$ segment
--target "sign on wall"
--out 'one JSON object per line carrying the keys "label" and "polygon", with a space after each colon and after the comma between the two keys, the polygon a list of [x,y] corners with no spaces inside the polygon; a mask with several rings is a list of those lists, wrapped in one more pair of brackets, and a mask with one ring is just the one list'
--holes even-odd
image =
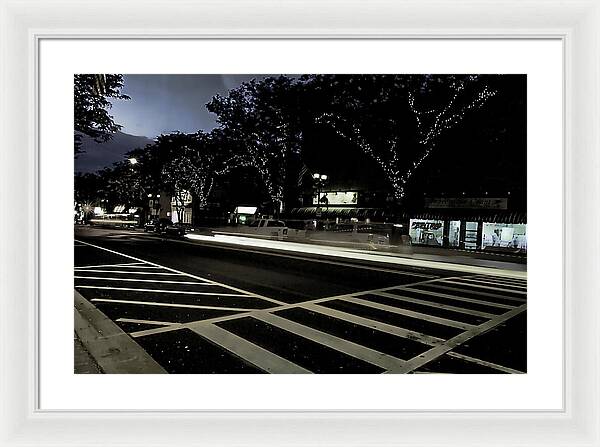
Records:
{"label": "sign on wall", "polygon": [[326,204],[331,205],[357,205],[358,192],[354,191],[340,191],[336,192],[321,192],[321,203],[319,204],[317,199],[317,195],[313,195],[313,205],[322,205]]}
{"label": "sign on wall", "polygon": [[507,198],[427,198],[425,202],[425,208],[444,208],[446,209],[451,208],[476,209],[500,209],[504,210],[507,209]]}

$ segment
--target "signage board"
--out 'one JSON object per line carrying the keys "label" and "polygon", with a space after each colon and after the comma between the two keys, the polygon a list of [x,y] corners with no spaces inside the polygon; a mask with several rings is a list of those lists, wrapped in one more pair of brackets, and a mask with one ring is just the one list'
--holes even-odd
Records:
{"label": "signage board", "polygon": [[336,192],[321,192],[321,198],[320,204],[319,202],[316,193],[313,197],[313,205],[357,205],[358,192],[354,191],[338,191]]}
{"label": "signage board", "polygon": [[452,208],[473,209],[499,209],[503,210],[507,209],[508,198],[490,198],[484,197],[486,198],[426,198],[425,203],[426,208],[448,209]]}

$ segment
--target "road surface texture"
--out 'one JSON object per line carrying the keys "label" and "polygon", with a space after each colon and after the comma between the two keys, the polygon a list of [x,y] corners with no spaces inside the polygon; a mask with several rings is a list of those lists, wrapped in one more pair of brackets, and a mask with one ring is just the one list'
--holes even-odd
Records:
{"label": "road surface texture", "polygon": [[526,274],[500,275],[493,269],[449,269],[448,264],[438,263],[440,268],[432,268],[432,263],[406,265],[368,262],[363,260],[196,241],[167,239],[137,231],[80,227],[75,230],[75,290],[131,336],[167,373],[526,373]]}

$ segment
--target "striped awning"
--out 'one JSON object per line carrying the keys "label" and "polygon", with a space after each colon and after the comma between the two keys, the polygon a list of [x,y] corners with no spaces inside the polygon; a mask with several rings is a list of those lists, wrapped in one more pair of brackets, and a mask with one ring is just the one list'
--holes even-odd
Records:
{"label": "striped awning", "polygon": [[[368,208],[346,207],[321,207],[321,217],[331,218],[338,217],[350,218],[354,217],[359,218],[379,218],[386,217],[387,215],[386,211],[378,208]],[[316,217],[317,213],[317,207],[302,207],[300,208],[293,208],[290,212],[290,217],[303,218],[309,218]]]}
{"label": "striped awning", "polygon": [[[458,220],[478,222],[527,224],[527,217],[526,213],[518,212],[499,212],[496,210],[490,210],[490,212],[481,211],[477,213],[464,213],[465,210],[458,210],[454,209],[443,212],[424,212],[392,214],[391,212],[378,208],[338,207],[321,207],[321,218],[328,218],[343,217],[341,218],[380,219],[387,218],[399,221],[413,219],[440,220]],[[317,207],[292,208],[289,213],[289,217],[294,218],[315,218],[317,214]]]}
{"label": "striped awning", "polygon": [[474,222],[507,223],[518,224],[527,224],[527,217],[526,213],[513,212],[511,213],[507,212],[505,213],[479,213],[475,214],[445,213],[417,213],[409,215],[405,215],[406,219],[442,220],[460,220]]}

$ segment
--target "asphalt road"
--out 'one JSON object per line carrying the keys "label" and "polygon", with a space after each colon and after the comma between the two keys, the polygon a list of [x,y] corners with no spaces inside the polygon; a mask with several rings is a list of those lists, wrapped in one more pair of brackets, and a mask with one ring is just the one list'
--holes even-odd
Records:
{"label": "asphalt road", "polygon": [[526,280],[419,267],[370,264],[363,261],[181,240],[166,239],[131,230],[109,230],[81,227],[75,230],[75,289],[135,339],[168,373],[182,373],[513,373],[526,372]]}

